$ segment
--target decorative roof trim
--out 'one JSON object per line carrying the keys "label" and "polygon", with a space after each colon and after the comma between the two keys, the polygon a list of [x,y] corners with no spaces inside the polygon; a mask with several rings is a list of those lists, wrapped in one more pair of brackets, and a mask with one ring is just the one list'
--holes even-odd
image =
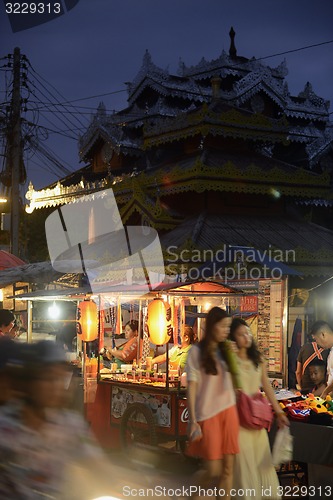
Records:
{"label": "decorative roof trim", "polygon": [[[27,213],[31,213],[36,209],[54,207],[78,201],[79,198],[91,195],[92,199],[99,196],[105,188],[109,187],[112,182],[107,178],[102,179],[102,180],[94,182],[86,182],[83,180],[78,184],[67,186],[63,186],[59,181],[54,188],[47,188],[39,191],[35,191],[31,182],[30,182],[26,196],[30,203],[26,207],[25,209]],[[115,182],[121,182],[123,178],[117,178],[112,181]]]}
{"label": "decorative roof trim", "polygon": [[[286,135],[288,123],[284,117],[278,120],[271,119],[261,114],[255,113],[254,114],[241,112],[234,108],[219,114],[209,109],[205,103],[200,109],[192,113],[181,115],[175,118],[167,118],[159,121],[161,122],[150,126],[146,126],[145,131],[144,148],[146,149],[168,142],[178,141],[187,137],[192,137],[196,135],[202,135],[203,137],[209,134],[241,138],[287,143]],[[180,130],[184,131],[180,134]]]}

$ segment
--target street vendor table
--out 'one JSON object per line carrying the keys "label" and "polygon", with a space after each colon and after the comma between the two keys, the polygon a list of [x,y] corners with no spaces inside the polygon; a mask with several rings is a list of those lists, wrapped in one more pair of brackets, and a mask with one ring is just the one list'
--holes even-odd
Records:
{"label": "street vendor table", "polygon": [[[291,433],[294,437],[294,441],[293,460],[299,462],[304,462],[308,464],[308,486],[312,485],[318,487],[332,487],[330,498],[333,496],[333,426],[325,426],[292,421],[290,427]],[[318,498],[323,498],[324,494],[318,490],[317,492]]]}
{"label": "street vendor table", "polygon": [[[297,468],[290,471],[297,476],[298,472],[306,472],[308,487],[312,486],[316,488],[311,493],[311,498],[315,499],[331,498],[333,495],[333,426],[325,426],[294,421],[290,421],[290,431],[294,438],[293,445],[293,460],[292,464],[298,464]],[[276,431],[276,427],[274,424],[269,434],[271,446],[272,446],[275,438]],[[289,468],[286,472],[280,472],[281,478],[288,473]],[[323,489],[327,486],[327,490]]]}
{"label": "street vendor table", "polygon": [[[292,421],[290,424],[291,433],[294,437],[294,445],[293,458],[295,461],[325,465],[333,465],[333,426],[325,426]],[[333,477],[333,468],[330,473]]]}

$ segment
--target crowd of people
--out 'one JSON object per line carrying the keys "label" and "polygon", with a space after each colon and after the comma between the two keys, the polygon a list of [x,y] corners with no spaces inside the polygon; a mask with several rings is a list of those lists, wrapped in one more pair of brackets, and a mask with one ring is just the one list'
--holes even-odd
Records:
{"label": "crowd of people", "polygon": [[91,500],[106,494],[117,494],[125,484],[143,484],[142,479],[133,473],[130,480],[120,468],[111,463],[91,432],[88,424],[81,413],[71,409],[71,385],[72,371],[66,359],[66,349],[62,341],[43,340],[32,343],[17,340],[13,330],[15,326],[15,317],[11,311],[2,308],[0,312],[0,500],[39,500],[47,498],[55,500]]}
{"label": "crowd of people", "polygon": [[[44,498],[77,500],[91,498],[96,494],[110,490],[111,483],[105,485],[105,478],[109,478],[109,469],[106,475],[106,457],[90,432],[87,423],[79,413],[67,409],[68,385],[70,375],[63,348],[51,341],[40,341],[33,344],[18,342],[7,337],[0,339],[0,385],[1,389],[0,414],[0,499],[35,500]],[[91,488],[90,492],[80,490],[83,484],[81,476],[89,474],[93,469],[96,480],[90,484]],[[81,480],[75,481],[75,475],[79,473]]]}
{"label": "crowd of people", "polygon": [[289,424],[287,418],[276,399],[268,378],[265,360],[260,353],[245,321],[241,319],[233,319],[222,309],[215,307],[207,313],[205,334],[202,340],[192,348],[189,354],[186,367],[188,387],[187,391],[189,418],[189,443],[188,454],[202,458],[205,465],[204,471],[199,479],[200,487],[204,489],[213,486],[227,495],[232,491],[252,491],[251,498],[264,499],[263,491],[270,491],[272,499],[278,498],[278,478],[272,462],[268,436],[266,429],[252,430],[240,427],[236,404],[239,389],[233,386],[230,363],[224,354],[223,343],[228,339],[233,342],[240,376],[242,391],[249,395],[254,395],[263,389],[277,417],[277,425],[281,427]]}
{"label": "crowd of people", "polygon": [[[199,483],[202,488],[214,486],[224,493],[241,491],[245,499],[244,492],[249,491],[250,497],[257,499],[269,498],[273,500],[280,498],[279,480],[272,462],[270,446],[266,429],[250,429],[239,425],[236,409],[236,404],[240,389],[232,384],[230,361],[226,358],[223,343],[228,339],[233,342],[241,384],[241,390],[251,397],[263,390],[275,413],[278,429],[289,425],[288,418],[281,408],[268,378],[266,363],[253,338],[250,329],[245,321],[239,318],[231,319],[224,310],[215,307],[207,313],[205,334],[202,340],[190,351],[186,367],[188,386],[187,392],[189,416],[189,439],[188,454],[202,458],[205,464],[204,472],[199,479]],[[296,374],[298,384],[303,393],[311,392],[316,396],[325,397],[333,392],[333,328],[325,321],[318,321],[313,325],[308,341],[299,352]]]}
{"label": "crowd of people", "polygon": [[[215,487],[226,495],[232,491],[252,491],[251,499],[279,499],[278,476],[272,462],[268,434],[265,428],[253,429],[242,427],[238,418],[237,403],[240,390],[251,397],[263,390],[272,408],[279,428],[290,425],[278,402],[268,377],[266,362],[259,350],[248,325],[243,319],[230,317],[226,311],[218,307],[214,307],[207,313],[203,338],[197,343],[191,326],[183,325],[180,344],[169,351],[169,361],[172,368],[176,366],[185,370],[187,378],[187,402],[189,417],[188,431],[189,441],[187,454],[201,459],[204,467],[197,479],[199,485],[202,489]],[[94,473],[101,484],[109,474],[104,472],[107,461],[101,449],[90,432],[82,415],[69,410],[67,405],[69,373],[63,346],[47,340],[31,344],[15,341],[11,332],[15,325],[14,315],[10,311],[0,310],[0,499],[79,498],[68,494],[68,487],[74,493],[72,470],[91,470],[93,464]],[[311,340],[299,353],[296,375],[301,389],[310,390],[323,397],[333,391],[333,330],[327,322],[319,321],[314,324],[311,333]],[[138,354],[138,321],[129,321],[125,327],[125,344],[109,351],[109,357],[122,363],[132,361]],[[230,357],[226,356],[225,344],[227,340],[231,344],[241,388],[235,385]],[[164,354],[153,360],[157,363],[166,362]],[[81,489],[80,498],[84,497]]]}

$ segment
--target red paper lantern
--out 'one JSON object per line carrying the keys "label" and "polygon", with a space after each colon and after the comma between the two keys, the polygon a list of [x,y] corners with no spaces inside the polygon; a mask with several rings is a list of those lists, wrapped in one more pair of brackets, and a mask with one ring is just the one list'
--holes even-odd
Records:
{"label": "red paper lantern", "polygon": [[96,303],[92,301],[89,300],[80,302],[78,309],[78,317],[79,329],[78,334],[81,335],[81,339],[88,342],[96,339],[98,335],[98,328],[99,324],[98,319],[98,309]]}
{"label": "red paper lantern", "polygon": [[168,342],[172,333],[171,314],[171,308],[169,304],[161,299],[154,299],[148,306],[148,315],[147,324],[151,342],[157,345],[162,345]]}

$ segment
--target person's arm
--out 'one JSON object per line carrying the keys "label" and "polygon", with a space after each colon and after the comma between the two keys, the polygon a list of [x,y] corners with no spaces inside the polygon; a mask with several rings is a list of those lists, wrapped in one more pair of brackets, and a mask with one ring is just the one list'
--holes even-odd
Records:
{"label": "person's arm", "polygon": [[196,419],[195,410],[195,400],[196,402],[198,383],[195,381],[189,381],[187,385],[187,407],[189,415],[188,429],[188,433],[190,440],[195,433],[200,429],[200,427]]}
{"label": "person's arm", "polygon": [[272,406],[277,418],[278,427],[282,427],[286,425],[289,425],[289,421],[287,417],[280,406],[275,396],[273,389],[270,384],[267,372],[266,362],[263,360],[262,367],[262,386],[267,397]]}
{"label": "person's arm", "polygon": [[112,348],[109,352],[113,357],[121,360],[125,362],[129,362],[133,360],[136,356],[137,354],[137,338],[132,338],[134,339],[131,339],[121,346],[122,348],[123,349]]}
{"label": "person's arm", "polygon": [[113,357],[122,360],[124,360],[124,355],[123,350],[118,349],[116,348],[113,348],[107,352]]}
{"label": "person's arm", "polygon": [[320,397],[323,399],[325,399],[327,395],[329,395],[332,391],[333,393],[333,382],[329,385],[328,385],[322,393]]}
{"label": "person's arm", "polygon": [[188,362],[186,367],[187,379],[187,407],[189,416],[188,427],[188,434],[190,441],[197,435],[201,435],[201,428],[197,421],[195,408],[196,406],[196,401],[198,393],[199,381],[200,374],[199,373],[199,358],[195,356],[199,352],[193,351],[189,353]]}
{"label": "person's arm", "polygon": [[297,361],[297,365],[295,374],[296,376],[296,380],[299,387],[301,390],[302,386],[301,382],[302,380],[302,363],[299,361]]}
{"label": "person's arm", "polygon": [[152,359],[152,365],[156,364],[154,363],[161,364],[166,361],[166,353],[162,354]]}

